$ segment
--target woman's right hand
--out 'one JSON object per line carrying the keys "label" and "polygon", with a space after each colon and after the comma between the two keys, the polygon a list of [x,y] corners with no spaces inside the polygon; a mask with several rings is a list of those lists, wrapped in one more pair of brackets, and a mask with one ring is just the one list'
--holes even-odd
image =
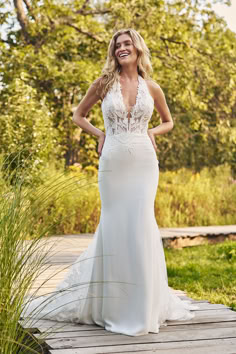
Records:
{"label": "woman's right hand", "polygon": [[102,153],[102,149],[105,141],[105,137],[106,137],[105,133],[101,132],[103,133],[99,136],[98,141],[98,151],[99,157],[100,157]]}

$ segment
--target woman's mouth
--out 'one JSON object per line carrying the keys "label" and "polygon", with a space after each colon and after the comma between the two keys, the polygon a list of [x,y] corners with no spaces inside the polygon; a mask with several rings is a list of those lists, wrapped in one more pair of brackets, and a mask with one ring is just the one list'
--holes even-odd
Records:
{"label": "woman's mouth", "polygon": [[120,53],[119,56],[119,58],[124,58],[128,56],[130,54],[128,53]]}

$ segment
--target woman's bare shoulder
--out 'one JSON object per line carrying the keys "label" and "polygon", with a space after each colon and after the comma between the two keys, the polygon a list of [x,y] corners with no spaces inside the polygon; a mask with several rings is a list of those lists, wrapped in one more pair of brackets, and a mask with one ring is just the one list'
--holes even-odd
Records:
{"label": "woman's bare shoulder", "polygon": [[157,91],[161,90],[161,88],[159,84],[153,79],[150,78],[145,80],[149,89],[152,91]]}
{"label": "woman's bare shoulder", "polygon": [[162,98],[164,94],[160,86],[155,80],[151,79],[146,79],[148,80],[145,80],[148,87],[150,93],[154,100],[158,100],[161,96]]}

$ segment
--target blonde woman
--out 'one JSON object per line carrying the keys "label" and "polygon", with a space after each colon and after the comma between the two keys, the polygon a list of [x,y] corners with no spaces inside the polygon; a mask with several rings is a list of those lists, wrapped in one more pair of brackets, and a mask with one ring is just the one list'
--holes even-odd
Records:
{"label": "blonde woman", "polygon": [[[141,35],[133,29],[124,29],[115,33],[109,45],[107,60],[101,76],[90,87],[75,111],[73,117],[74,122],[85,131],[98,137],[99,169],[98,180],[102,206],[100,220],[91,243],[72,266],[64,280],[57,288],[58,293],[53,297],[43,298],[41,312],[37,311],[43,318],[102,326],[108,331],[133,336],[137,336],[159,332],[160,325],[166,325],[165,320],[182,320],[191,319],[195,314],[189,311],[197,308],[186,301],[182,301],[168,288],[168,283],[164,253],[160,234],[154,213],[154,204],[159,178],[159,162],[156,156],[156,147],[155,136],[166,133],[172,129],[174,125],[162,88],[149,77],[152,70],[149,51]],[[86,117],[89,111],[101,98],[105,129],[105,133],[91,124]],[[151,129],[147,128],[155,107],[159,113],[162,123]],[[36,306],[32,304],[28,311],[32,311]]]}

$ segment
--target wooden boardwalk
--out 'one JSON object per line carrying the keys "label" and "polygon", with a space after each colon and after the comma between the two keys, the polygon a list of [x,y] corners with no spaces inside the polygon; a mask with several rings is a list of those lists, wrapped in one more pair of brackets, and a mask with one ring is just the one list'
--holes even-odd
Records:
{"label": "wooden boardwalk", "polygon": [[223,226],[200,226],[180,228],[160,228],[161,233],[164,246],[167,247],[179,248],[187,246],[193,246],[203,244],[207,241],[209,243],[213,243],[222,242],[226,240],[236,240],[236,225],[227,225]]}
{"label": "wooden boardwalk", "polygon": [[[109,332],[98,326],[94,325],[78,325],[70,323],[62,323],[46,320],[31,320],[30,331],[38,338],[45,348],[45,353],[58,354],[65,354],[124,353],[134,353],[187,354],[236,354],[236,313],[226,306],[219,304],[211,304],[206,300],[198,301],[190,299],[181,291],[175,290],[181,298],[185,298],[198,305],[200,310],[196,310],[196,317],[190,321],[175,321],[167,322],[169,326],[161,327],[159,334],[151,334],[134,337]],[[91,235],[51,237],[49,241],[56,245],[52,250],[54,255],[50,257],[49,263],[50,267],[45,270],[36,281],[32,288],[32,292],[39,288],[38,295],[46,294],[54,290],[56,286],[62,279],[70,266],[84,249],[87,248],[92,239]],[[44,281],[50,278],[52,274],[57,274],[49,280],[41,286]],[[23,319],[20,323],[26,327]]]}

